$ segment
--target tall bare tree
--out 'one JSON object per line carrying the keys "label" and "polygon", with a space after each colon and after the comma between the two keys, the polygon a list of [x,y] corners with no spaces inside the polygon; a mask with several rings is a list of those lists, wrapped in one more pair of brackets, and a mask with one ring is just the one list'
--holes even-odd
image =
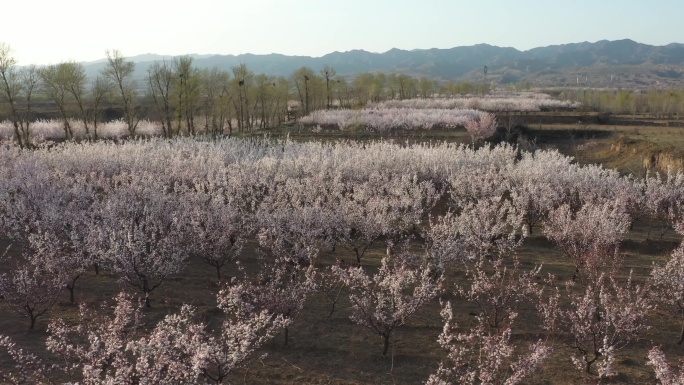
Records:
{"label": "tall bare tree", "polygon": [[82,64],[73,62],[62,63],[65,68],[66,78],[66,84],[68,92],[72,95],[77,105],[79,114],[84,125],[85,132],[87,137],[91,138],[90,129],[89,131],[87,108],[85,104],[85,91],[87,78],[85,70]]}
{"label": "tall bare tree", "polygon": [[264,74],[260,74],[255,76],[256,97],[257,109],[259,116],[259,128],[264,129],[269,125],[268,121],[270,117],[269,111],[271,102],[273,99],[275,84],[274,78]]}
{"label": "tall bare tree", "polygon": [[173,69],[164,61],[160,62],[155,62],[148,70],[147,82],[148,84],[148,91],[160,116],[163,134],[169,138],[173,136],[173,129],[172,125],[173,113],[172,96],[174,80],[175,75]]}
{"label": "tall bare tree", "polygon": [[112,82],[119,92],[123,110],[124,118],[130,136],[135,136],[137,126],[140,120],[136,112],[135,100],[136,98],[136,85],[133,77],[135,68],[135,63],[127,60],[118,50],[106,51],[108,61],[106,66],[102,71],[102,75]]}
{"label": "tall bare tree", "polygon": [[228,93],[230,78],[230,74],[215,67],[211,69],[198,70],[199,88],[199,92],[203,100],[204,122],[204,133],[211,134],[212,138],[216,138],[223,133],[226,112],[223,97],[229,97]]}
{"label": "tall bare tree", "polygon": [[220,128],[220,132],[223,133],[225,125],[227,125],[229,130],[229,135],[232,135],[232,112],[231,106],[235,92],[231,82],[230,75],[226,71],[222,78],[220,91],[218,94],[218,123]]}
{"label": "tall bare tree", "polygon": [[186,118],[186,124],[191,135],[196,135],[195,116],[198,114],[202,107],[202,100],[200,80],[198,73],[200,69],[192,67],[190,75],[186,84],[186,110],[185,114]]}
{"label": "tall bare tree", "polygon": [[272,116],[271,120],[274,125],[278,126],[285,118],[289,93],[289,83],[287,79],[281,76],[276,78],[275,81],[273,100],[273,104],[271,112]]}
{"label": "tall bare tree", "polygon": [[301,67],[293,73],[291,77],[293,83],[301,104],[304,109],[303,115],[309,115],[311,105],[310,104],[311,99],[310,90],[310,83],[315,76],[315,75],[312,69],[308,67]]}
{"label": "tall bare tree", "polygon": [[17,142],[22,148],[26,147],[30,147],[30,141],[25,142],[24,137],[29,138],[28,132],[24,133],[24,124],[17,107],[18,100],[22,91],[22,84],[19,72],[16,67],[16,60],[11,54],[11,50],[9,45],[5,43],[0,43],[0,77],[2,81],[2,96],[10,107],[11,120],[14,128],[15,138]]}
{"label": "tall bare tree", "polygon": [[177,101],[176,109],[177,127],[177,134],[180,134],[183,118],[185,118],[186,128],[189,134],[195,135],[194,118],[194,113],[198,103],[199,93],[199,83],[196,69],[192,66],[193,58],[186,55],[174,59],[173,64],[176,86],[175,88]]}
{"label": "tall bare tree", "polygon": [[332,100],[331,95],[331,87],[330,83],[336,75],[336,70],[333,68],[326,65],[322,71],[321,69],[321,75],[325,79],[326,89],[326,109],[330,109]]}
{"label": "tall bare tree", "polygon": [[360,106],[364,106],[368,101],[372,99],[372,90],[374,79],[374,75],[371,73],[361,73],[356,75],[356,76],[352,82],[355,96],[355,104]]}
{"label": "tall bare tree", "polygon": [[93,135],[94,139],[98,138],[97,128],[101,113],[100,107],[103,100],[113,89],[113,85],[110,80],[103,76],[97,76],[91,86],[91,95],[90,116],[93,122]]}
{"label": "tall bare tree", "polygon": [[413,98],[415,94],[416,85],[415,79],[414,79],[408,75],[402,74],[397,76],[397,80],[399,88],[399,96],[400,100],[406,99]]}
{"label": "tall bare tree", "polygon": [[434,91],[435,86],[433,81],[425,77],[422,77],[419,81],[419,85],[420,93],[422,98],[427,98],[432,97],[432,95]]}
{"label": "tall bare tree", "polygon": [[28,147],[32,146],[30,135],[30,130],[31,120],[35,118],[32,115],[32,98],[40,82],[38,71],[35,65],[30,65],[22,68],[19,72],[20,91],[19,98],[19,103],[20,129],[22,133],[24,144]]}
{"label": "tall bare tree", "polygon": [[59,63],[61,64],[50,65],[39,70],[40,78],[42,82],[42,90],[56,105],[60,113],[63,123],[63,127],[66,141],[73,138],[73,132],[69,120],[69,115],[68,106],[70,102],[70,95],[68,88],[69,76],[66,63]]}
{"label": "tall bare tree", "polygon": [[341,108],[351,108],[351,103],[352,97],[351,92],[351,88],[347,80],[343,78],[338,78],[335,83],[335,87],[337,91],[338,100],[339,100]]}
{"label": "tall bare tree", "polygon": [[247,68],[246,64],[243,63],[238,66],[231,67],[238,96],[237,100],[233,99],[233,103],[239,103],[236,107],[236,111],[238,115],[238,127],[241,133],[245,129],[251,127],[249,101],[249,92],[251,89],[252,83],[254,79],[254,73]]}

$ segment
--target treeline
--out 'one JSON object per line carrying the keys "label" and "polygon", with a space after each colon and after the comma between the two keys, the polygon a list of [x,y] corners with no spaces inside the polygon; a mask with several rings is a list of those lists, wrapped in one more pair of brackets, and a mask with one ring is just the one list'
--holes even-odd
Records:
{"label": "treeline", "polygon": [[[214,135],[222,134],[226,130],[232,134],[233,130],[243,131],[275,126],[288,118],[288,101],[291,97],[290,79],[253,73],[244,65],[234,66],[230,72],[216,69],[200,69],[194,66],[191,58],[187,56],[156,63],[150,67],[144,79],[134,79],[135,63],[127,59],[118,51],[107,52],[107,64],[94,79],[89,79],[82,64],[71,61],[43,67],[32,65],[18,68],[7,44],[0,44],[0,119],[10,119],[16,140],[21,147],[31,147],[31,123],[51,109],[63,123],[64,137],[68,141],[74,137],[72,126],[74,120],[83,123],[87,139],[98,139],[98,122],[120,118],[126,124],[128,136],[135,136],[140,122],[144,119],[160,121],[163,136],[170,138],[179,135],[203,133]],[[308,90],[302,90],[302,95],[306,94],[306,107],[311,99],[319,104],[321,96],[312,90],[310,98]],[[298,72],[292,76],[297,90],[300,85],[298,76],[306,76]]]}
{"label": "treeline", "polygon": [[159,121],[165,137],[202,133],[216,136],[225,133],[242,132],[278,126],[286,121],[294,120],[316,110],[336,108],[359,108],[371,102],[472,94],[483,94],[489,91],[489,85],[485,84],[447,82],[442,84],[427,78],[416,78],[403,74],[362,73],[350,78],[338,76],[334,68],[327,66],[319,71],[304,66],[287,77],[253,73],[245,64],[232,67],[230,71],[197,68],[189,56],[177,57],[169,61],[157,62],[150,67],[144,79],[134,79],[135,63],[127,59],[117,50],[107,52],[107,66],[94,78],[88,78],[84,67],[81,63],[67,62],[41,67],[33,65],[18,67],[8,44],[0,43],[0,120],[11,120],[16,141],[22,146],[31,146],[31,123],[40,117],[56,116],[63,122],[64,138],[73,139],[72,120],[83,122],[87,138],[98,139],[98,122],[120,119],[125,122],[129,136],[135,136],[140,119]]}
{"label": "treeline", "polygon": [[622,114],[639,114],[650,115],[657,118],[679,118],[684,112],[684,90],[650,90],[646,91],[618,90],[572,89],[565,89],[560,94],[560,98],[572,100],[580,103],[584,106],[601,111]]}

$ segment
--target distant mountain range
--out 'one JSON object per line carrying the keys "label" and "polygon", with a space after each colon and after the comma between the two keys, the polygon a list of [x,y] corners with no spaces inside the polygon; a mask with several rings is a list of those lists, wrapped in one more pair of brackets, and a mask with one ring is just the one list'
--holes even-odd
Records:
{"label": "distant mountain range", "polygon": [[[338,75],[351,77],[356,73],[367,72],[402,73],[418,77],[426,77],[443,81],[483,81],[499,83],[529,82],[533,85],[551,86],[634,87],[681,87],[684,83],[684,44],[675,43],[663,46],[653,46],[629,40],[608,41],[603,40],[593,43],[585,42],[541,47],[523,51],[508,47],[500,47],[482,44],[444,49],[422,49],[410,50],[392,49],[383,53],[375,53],[359,50],[344,52],[334,52],[321,57],[291,56],[279,54],[257,55],[252,54],[230,55],[191,55],[195,67],[226,69],[244,63],[252,72],[288,76],[303,65],[318,71],[327,65],[335,68]],[[127,58],[136,62],[136,77],[144,78],[150,65],[155,61],[166,60],[171,61],[173,57],[154,54],[146,54]],[[93,62],[83,63],[90,77],[94,75],[106,64],[104,59]],[[487,65],[487,75],[483,73]]]}

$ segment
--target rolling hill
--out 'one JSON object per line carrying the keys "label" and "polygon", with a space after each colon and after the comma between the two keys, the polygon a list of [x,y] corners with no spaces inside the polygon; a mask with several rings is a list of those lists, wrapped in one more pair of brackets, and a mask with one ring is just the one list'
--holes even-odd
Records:
{"label": "rolling hill", "polygon": [[[392,49],[383,53],[376,53],[360,50],[330,53],[320,57],[290,56],[279,54],[256,55],[252,54],[230,55],[192,55],[194,65],[200,68],[216,67],[227,70],[244,62],[252,72],[288,76],[303,65],[318,71],[326,65],[334,67],[340,76],[350,76],[362,72],[404,73],[412,76],[427,77],[439,80],[468,81],[484,81],[483,68],[488,66],[487,81],[498,83],[529,82],[534,85],[553,86],[576,85],[598,87],[676,87],[684,85],[684,44],[673,43],[663,46],[653,46],[629,40],[603,41],[592,43],[586,42],[540,47],[524,51],[508,47],[500,47],[484,44],[443,49],[422,49],[410,50]],[[136,63],[136,75],[142,79],[152,62],[163,60],[171,61],[173,57],[154,54],[145,54],[128,58]],[[105,64],[104,59],[84,64],[90,76],[95,75]]]}

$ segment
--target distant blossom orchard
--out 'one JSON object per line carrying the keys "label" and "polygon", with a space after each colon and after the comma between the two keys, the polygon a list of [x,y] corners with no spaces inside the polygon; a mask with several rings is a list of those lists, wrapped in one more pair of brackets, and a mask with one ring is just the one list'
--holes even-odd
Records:
{"label": "distant blossom orchard", "polygon": [[499,92],[494,92],[484,95],[466,95],[462,97],[452,98],[427,98],[396,100],[389,100],[376,103],[370,103],[367,107],[380,109],[391,108],[424,109],[474,109],[492,112],[534,112],[546,109],[569,108],[577,108],[581,105],[576,102],[553,99],[550,95],[537,92],[531,92],[513,93],[503,91]]}
{"label": "distant blossom orchard", "polygon": [[[64,124],[61,120],[52,119],[50,120],[38,120],[30,123],[30,134],[34,142],[46,141],[63,140],[65,136],[63,128]],[[115,120],[109,122],[99,123],[98,130],[98,138],[111,139],[125,137],[129,135],[126,123],[122,120]],[[136,135],[145,137],[160,136],[162,135],[161,125],[157,122],[145,120],[141,120],[136,131]],[[6,120],[0,122],[0,140],[11,140],[14,136],[12,123]],[[73,136],[77,138],[82,138],[87,137],[83,121],[72,119],[69,123],[73,132]]]}
{"label": "distant blossom orchard", "polygon": [[370,132],[385,132],[398,129],[410,130],[444,128],[464,127],[467,122],[474,120],[479,120],[488,113],[471,109],[453,109],[435,108],[429,109],[407,108],[367,108],[360,110],[325,110],[315,111],[299,120],[303,124],[330,126],[343,130],[347,130],[361,127]]}

